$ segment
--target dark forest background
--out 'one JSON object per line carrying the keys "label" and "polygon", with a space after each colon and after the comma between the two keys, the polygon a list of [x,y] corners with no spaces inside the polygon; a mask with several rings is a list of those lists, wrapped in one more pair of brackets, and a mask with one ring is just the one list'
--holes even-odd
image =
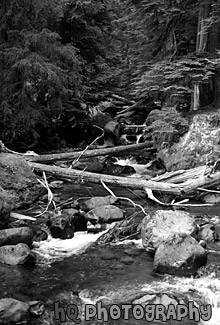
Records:
{"label": "dark forest background", "polygon": [[185,113],[200,109],[215,109],[218,105],[219,97],[220,37],[219,33],[220,1],[209,0],[205,1],[185,0],[152,1],[146,0],[1,0],[0,9],[0,139],[10,148],[22,151],[35,149],[46,150],[58,149],[67,145],[73,146],[79,142],[79,136],[92,139],[91,128],[91,108],[109,100],[109,95],[113,93],[127,98],[146,105],[146,117],[153,108],[172,107],[177,111]]}

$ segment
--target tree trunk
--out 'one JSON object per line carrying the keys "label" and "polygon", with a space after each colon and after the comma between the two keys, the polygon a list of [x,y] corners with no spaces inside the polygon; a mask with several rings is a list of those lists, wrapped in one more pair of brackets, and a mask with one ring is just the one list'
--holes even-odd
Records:
{"label": "tree trunk", "polygon": [[[196,53],[197,55],[203,53],[207,49],[208,33],[208,24],[206,20],[209,16],[210,12],[210,1],[206,1],[204,4],[204,2],[200,4],[197,33],[196,48]],[[191,110],[195,111],[199,109],[200,107],[200,88],[199,83],[195,83],[193,86],[193,92],[192,97]]]}
{"label": "tree trunk", "polygon": [[208,37],[208,26],[206,20],[209,16],[210,10],[210,5],[208,0],[208,3],[201,3],[200,8],[198,22],[197,36],[196,47],[196,53],[198,54],[202,53],[206,50]]}

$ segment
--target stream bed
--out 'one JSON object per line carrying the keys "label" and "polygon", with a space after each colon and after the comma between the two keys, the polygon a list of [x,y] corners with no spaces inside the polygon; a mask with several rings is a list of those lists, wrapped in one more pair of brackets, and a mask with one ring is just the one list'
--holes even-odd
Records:
{"label": "stream bed", "polygon": [[[84,249],[98,238],[98,234],[76,233],[76,238],[67,240],[53,239],[41,247],[41,252],[44,256],[44,261],[34,266],[28,267],[19,266],[15,267],[0,265],[0,298],[11,297],[24,301],[39,300],[43,302],[47,308],[61,295],[78,294],[80,298],[86,302],[94,303],[101,297],[112,299],[125,296],[137,290],[149,290],[153,288],[159,292],[164,289],[174,292],[198,291],[213,308],[213,316],[210,321],[199,324],[220,325],[220,308],[216,308],[220,300],[220,280],[215,276],[211,274],[198,279],[188,278],[178,278],[169,276],[160,276],[153,274],[153,256],[142,248],[141,240],[128,240],[119,244],[98,245],[92,244],[88,249]],[[73,198],[109,195],[107,191],[100,185],[68,184],[56,193],[62,193],[62,200]],[[111,188],[116,196],[122,196],[127,197],[142,205],[148,210],[162,209],[127,189]],[[194,207],[190,212],[218,220],[220,216],[220,206],[202,208],[198,207],[196,212]],[[130,324],[134,325],[151,324],[163,324],[159,321],[150,322],[132,319],[127,320],[109,321],[108,324]],[[217,248],[215,254],[209,254],[209,263],[214,263],[220,267],[220,255]],[[185,319],[181,321],[169,320],[166,324],[174,325],[181,324],[190,325],[196,322]],[[37,318],[32,324],[38,324],[53,325],[48,320],[40,323]],[[70,322],[67,324],[75,324]]]}

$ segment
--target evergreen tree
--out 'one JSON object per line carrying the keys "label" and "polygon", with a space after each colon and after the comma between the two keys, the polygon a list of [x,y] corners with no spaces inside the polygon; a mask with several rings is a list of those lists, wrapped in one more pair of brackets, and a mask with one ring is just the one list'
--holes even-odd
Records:
{"label": "evergreen tree", "polygon": [[62,44],[60,36],[58,34],[47,29],[48,25],[44,20],[46,17],[42,16],[42,11],[36,9],[39,4],[34,1],[16,0],[14,1],[5,1],[1,11],[2,22],[1,20],[0,65],[1,74],[0,79],[0,84],[1,90],[0,94],[1,108],[0,112],[1,122],[1,132],[0,137],[8,144],[23,142],[30,145],[36,143],[39,137],[39,132],[46,127],[51,127],[51,122],[54,116],[62,111],[63,107],[63,101],[72,96],[76,97],[79,96],[81,75],[80,74],[80,59],[75,48],[70,44]]}
{"label": "evergreen tree", "polygon": [[[169,105],[177,104],[177,106],[190,107],[197,107],[209,105],[212,101],[218,97],[217,84],[216,78],[218,78],[219,60],[216,56],[219,42],[219,5],[218,1],[211,0],[201,1],[190,0],[184,1],[160,1],[138,0],[127,0],[127,15],[124,19],[125,29],[128,36],[128,54],[133,73],[133,85],[135,88],[134,95],[144,97],[152,97],[157,100],[161,100]],[[200,96],[200,104],[195,104],[195,97]],[[203,90],[198,93],[197,89]]]}

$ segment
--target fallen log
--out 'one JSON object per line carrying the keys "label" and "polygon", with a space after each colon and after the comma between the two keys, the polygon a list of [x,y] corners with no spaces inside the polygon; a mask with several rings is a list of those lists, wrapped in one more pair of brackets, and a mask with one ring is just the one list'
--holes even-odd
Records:
{"label": "fallen log", "polygon": [[164,192],[162,193],[172,194],[183,197],[188,197],[193,195],[191,194],[195,194],[198,189],[204,187],[208,188],[220,184],[220,172],[216,172],[215,174],[205,175],[199,178],[179,184],[175,184],[166,182],[160,182],[149,180],[148,181],[137,178],[121,177],[103,174],[92,173],[88,172],[71,169],[45,165],[32,162],[29,162],[30,166],[36,171],[41,172],[45,172],[53,175],[57,177],[67,178],[72,180],[81,181],[85,181],[95,183],[100,183],[103,181],[107,184],[115,186],[119,186],[132,188],[137,189],[149,189],[153,191]]}
{"label": "fallen log", "polygon": [[204,173],[208,171],[208,170],[207,166],[203,165],[205,166],[201,166],[190,169],[184,170],[179,170],[172,172],[166,172],[166,173],[156,177],[152,178],[153,181],[159,181],[173,183],[177,184],[178,183],[183,183],[189,180],[192,181],[192,179],[197,179],[203,177]]}
{"label": "fallen log", "polygon": [[123,134],[136,134],[140,133],[143,134],[143,132],[146,127],[145,125],[125,125],[125,127],[123,129]]}
{"label": "fallen log", "polygon": [[82,155],[83,157],[90,157],[107,155],[111,154],[112,155],[118,154],[124,152],[131,152],[142,149],[146,149],[148,151],[153,150],[153,142],[144,142],[146,143],[135,144],[124,146],[120,146],[101,149],[88,150],[83,153],[83,156],[82,151],[74,152],[63,153],[53,154],[34,156],[24,156],[25,159],[29,161],[36,162],[48,163],[52,163],[56,161],[67,161],[75,159]]}
{"label": "fallen log", "polygon": [[144,100],[139,100],[141,101],[136,102],[132,105],[128,107],[127,107],[123,110],[120,111],[116,116],[116,118],[121,117],[119,116],[126,114],[124,113],[129,113],[129,112],[133,114],[140,105],[142,105],[143,101]]}
{"label": "fallen log", "polygon": [[130,105],[135,104],[135,101],[127,99],[127,98],[114,94],[112,94],[111,97],[118,100],[123,102],[127,104],[132,104]]}
{"label": "fallen log", "polygon": [[187,195],[192,193],[199,188],[204,188],[202,187],[208,188],[214,186],[220,185],[220,172],[215,172],[217,173],[205,175],[202,177],[195,179],[191,181],[187,181],[181,184],[183,187],[183,192]]}
{"label": "fallen log", "polygon": [[27,220],[34,221],[38,220],[36,218],[25,215],[19,213],[11,212],[10,215],[11,218],[14,218],[20,220]]}
{"label": "fallen log", "polygon": [[130,110],[127,112],[122,114],[118,114],[116,117],[117,120],[121,118],[126,118],[130,117],[136,113],[134,110],[130,111]]}
{"label": "fallen log", "polygon": [[139,129],[140,128],[141,129],[146,128],[146,125],[125,125],[125,128],[123,129]]}
{"label": "fallen log", "polygon": [[92,173],[88,172],[71,169],[45,165],[32,162],[29,162],[30,166],[37,172],[43,172],[54,175],[54,176],[59,177],[66,178],[80,182],[83,181],[102,184],[101,183],[102,180],[107,184],[115,186],[130,187],[128,188],[139,189],[149,188],[153,190],[176,195],[181,195],[181,187],[174,184],[158,182],[142,180],[139,179],[122,177],[103,174]]}

